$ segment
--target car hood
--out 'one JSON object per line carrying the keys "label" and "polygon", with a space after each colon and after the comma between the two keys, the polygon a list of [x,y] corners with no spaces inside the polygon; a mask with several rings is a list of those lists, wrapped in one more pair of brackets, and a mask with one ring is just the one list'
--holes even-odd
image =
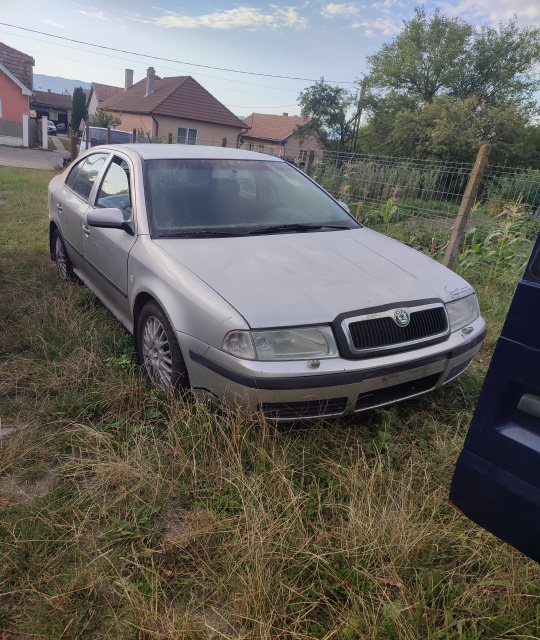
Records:
{"label": "car hood", "polygon": [[253,328],[306,325],[332,322],[338,314],[389,304],[399,306],[405,302],[437,298],[445,302],[472,293],[473,289],[459,276],[428,257],[394,240],[365,228],[343,231],[284,234],[258,236],[197,239],[155,239],[157,245],[195,274],[233,306]]}

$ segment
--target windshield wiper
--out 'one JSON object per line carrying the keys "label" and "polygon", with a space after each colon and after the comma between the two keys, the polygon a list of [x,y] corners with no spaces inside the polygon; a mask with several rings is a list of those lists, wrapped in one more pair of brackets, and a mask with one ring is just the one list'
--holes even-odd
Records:
{"label": "windshield wiper", "polygon": [[299,224],[282,224],[259,228],[248,232],[248,235],[269,234],[274,233],[278,233],[282,231],[299,232],[304,232],[315,231],[323,229],[336,230],[346,230],[351,228],[351,227],[340,225],[322,224],[304,223]]}
{"label": "windshield wiper", "polygon": [[204,236],[207,237],[236,237],[245,236],[247,233],[242,233],[223,230],[219,230],[199,229],[200,230],[165,232],[160,232],[158,237],[163,238],[187,238]]}

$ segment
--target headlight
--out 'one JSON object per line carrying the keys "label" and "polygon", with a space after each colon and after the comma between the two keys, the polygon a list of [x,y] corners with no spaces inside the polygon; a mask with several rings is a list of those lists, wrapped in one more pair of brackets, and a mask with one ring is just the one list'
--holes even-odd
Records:
{"label": "headlight", "polygon": [[338,357],[338,349],[331,328],[327,326],[284,329],[244,331],[232,331],[225,337],[222,348],[226,352],[241,358],[264,361],[289,360],[305,360]]}
{"label": "headlight", "polygon": [[479,317],[480,313],[477,296],[474,294],[446,304],[446,307],[450,323],[450,327],[452,332],[459,330],[471,323]]}

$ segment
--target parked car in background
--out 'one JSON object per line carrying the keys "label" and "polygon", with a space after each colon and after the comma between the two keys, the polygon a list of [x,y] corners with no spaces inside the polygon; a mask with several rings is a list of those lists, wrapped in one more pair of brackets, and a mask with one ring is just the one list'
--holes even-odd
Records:
{"label": "parked car in background", "polygon": [[50,251],[62,278],[79,277],[135,337],[135,344],[144,373],[152,384],[186,390],[229,404],[240,404],[271,419],[285,420],[352,413],[402,400],[439,388],[465,370],[486,336],[474,289],[458,275],[419,252],[361,225],[341,204],[299,170],[277,157],[228,148],[154,144],[128,144],[94,147],[49,184]]}
{"label": "parked car in background", "polygon": [[57,135],[57,129],[53,121],[48,120],[47,123],[47,131],[48,135]]}
{"label": "parked car in background", "polygon": [[60,122],[56,124],[56,127],[57,133],[66,133],[66,125],[63,123]]}
{"label": "parked car in background", "polygon": [[540,333],[539,329],[540,305],[540,239],[539,235],[523,278],[519,283],[492,358],[467,436],[455,469],[449,500],[469,518],[540,563]]}

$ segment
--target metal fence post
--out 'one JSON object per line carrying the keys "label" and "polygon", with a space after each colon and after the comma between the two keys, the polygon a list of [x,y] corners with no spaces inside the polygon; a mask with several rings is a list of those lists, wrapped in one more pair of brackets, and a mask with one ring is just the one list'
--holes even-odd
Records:
{"label": "metal fence post", "polygon": [[172,144],[172,134],[170,131],[168,134],[168,144]]}
{"label": "metal fence post", "polygon": [[227,147],[227,138],[223,137],[222,139],[221,146],[222,147]]}
{"label": "metal fence post", "polygon": [[466,227],[471,209],[474,205],[479,186],[489,155],[492,145],[486,144],[480,147],[474,166],[472,171],[453,227],[452,234],[443,259],[442,264],[451,269],[460,247],[461,242],[465,233]]}
{"label": "metal fence post", "polygon": [[308,174],[306,175],[311,175],[312,171],[312,168],[314,160],[314,150],[310,148],[307,152],[304,169],[304,173]]}
{"label": "metal fence post", "polygon": [[111,138],[111,130],[110,126],[107,126],[107,138],[106,140],[107,144],[110,144]]}
{"label": "metal fence post", "polygon": [[135,128],[133,128],[132,133],[132,142],[135,143],[137,142],[137,129]]}

